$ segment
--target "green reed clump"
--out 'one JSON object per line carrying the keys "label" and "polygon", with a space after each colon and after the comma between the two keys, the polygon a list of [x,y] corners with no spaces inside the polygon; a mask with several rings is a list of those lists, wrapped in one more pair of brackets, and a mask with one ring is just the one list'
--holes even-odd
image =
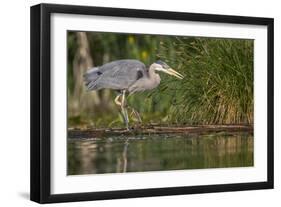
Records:
{"label": "green reed clump", "polygon": [[178,71],[186,77],[180,81],[176,81],[172,78],[162,79],[162,83],[159,89],[165,93],[171,94],[173,97],[171,104],[169,116],[170,120],[180,123],[199,124],[223,124],[246,123],[253,123],[253,44],[253,40],[226,39],[208,38],[186,38],[181,37],[175,39],[172,46],[177,51],[175,58],[165,59],[171,45],[162,44],[159,56]]}

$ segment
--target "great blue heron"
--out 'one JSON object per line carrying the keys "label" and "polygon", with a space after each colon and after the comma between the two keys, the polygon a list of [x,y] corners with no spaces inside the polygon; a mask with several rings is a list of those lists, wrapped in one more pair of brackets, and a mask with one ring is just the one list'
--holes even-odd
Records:
{"label": "great blue heron", "polygon": [[[154,71],[160,71],[176,77],[182,80],[183,76],[174,70],[170,67],[164,62],[159,60],[154,63],[147,69],[145,65],[141,62],[137,60],[129,59],[125,59],[123,60],[118,60],[107,63],[101,66],[90,69],[84,74],[84,80],[86,84],[88,90],[98,90],[106,88],[116,90],[118,94],[115,99],[115,103],[119,106],[121,106],[121,110],[124,120],[127,129],[129,129],[128,124],[129,123],[128,114],[127,110],[125,106],[125,97],[127,91],[130,94],[137,92],[141,92],[146,90],[150,90],[155,88],[159,85],[161,80],[159,75]],[[139,114],[132,108],[133,112],[137,115],[138,119],[141,120]],[[121,96],[121,101],[119,100]]]}

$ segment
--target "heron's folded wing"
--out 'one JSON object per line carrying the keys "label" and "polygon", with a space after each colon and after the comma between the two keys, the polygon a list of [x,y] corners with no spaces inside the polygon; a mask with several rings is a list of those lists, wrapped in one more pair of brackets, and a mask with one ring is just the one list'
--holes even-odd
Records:
{"label": "heron's folded wing", "polygon": [[118,64],[117,64],[113,67],[109,69],[105,70],[106,69],[101,68],[102,73],[99,78],[96,82],[96,86],[98,89],[105,88],[109,88],[118,90],[127,89],[140,78],[144,76],[144,71],[145,67],[141,62],[141,64],[129,62],[122,62]]}

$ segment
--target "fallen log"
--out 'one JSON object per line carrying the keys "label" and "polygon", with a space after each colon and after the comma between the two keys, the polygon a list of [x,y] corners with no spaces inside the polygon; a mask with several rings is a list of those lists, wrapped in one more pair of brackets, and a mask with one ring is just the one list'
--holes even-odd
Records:
{"label": "fallen log", "polygon": [[68,129],[68,138],[88,138],[103,137],[123,135],[128,135],[133,136],[131,135],[146,134],[169,134],[173,133],[186,134],[192,133],[199,134],[203,134],[213,132],[244,132],[253,133],[253,125],[207,125],[185,126],[168,126],[150,125],[147,126],[140,126],[136,128],[130,129],[132,130],[127,130],[123,128],[108,128],[90,129],[92,128],[86,129]]}

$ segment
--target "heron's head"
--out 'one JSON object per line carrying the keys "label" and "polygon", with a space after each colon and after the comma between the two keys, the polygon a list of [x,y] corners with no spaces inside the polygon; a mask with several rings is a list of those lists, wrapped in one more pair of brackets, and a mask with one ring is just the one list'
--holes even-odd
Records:
{"label": "heron's head", "polygon": [[156,62],[152,64],[154,70],[163,72],[176,77],[180,79],[183,79],[184,76],[179,73],[173,69],[164,62],[160,60],[156,61]]}

